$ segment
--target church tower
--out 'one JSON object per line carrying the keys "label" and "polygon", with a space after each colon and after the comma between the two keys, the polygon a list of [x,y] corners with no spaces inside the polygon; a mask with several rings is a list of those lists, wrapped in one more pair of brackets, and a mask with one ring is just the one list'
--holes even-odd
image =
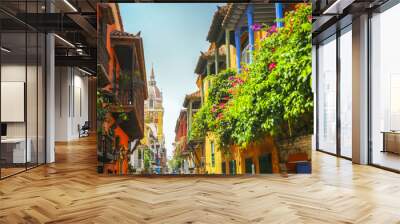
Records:
{"label": "church tower", "polygon": [[[164,113],[162,93],[158,87],[156,82],[155,77],[154,67],[152,65],[150,76],[147,87],[148,89],[148,97],[144,104],[144,123],[145,121],[144,137],[141,142],[142,146],[143,153],[139,154],[144,155],[144,150],[149,149],[150,153],[150,163],[145,161],[144,168],[148,168],[149,172],[160,174],[166,172],[166,164],[167,160],[165,144],[165,139],[163,131],[163,117]],[[144,160],[145,158],[141,158]]]}

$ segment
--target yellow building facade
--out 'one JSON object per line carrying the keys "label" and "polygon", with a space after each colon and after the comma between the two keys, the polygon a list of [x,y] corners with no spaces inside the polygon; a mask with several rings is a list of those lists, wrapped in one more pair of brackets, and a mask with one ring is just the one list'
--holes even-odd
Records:
{"label": "yellow building facade", "polygon": [[[224,154],[218,147],[218,139],[211,131],[206,135],[204,144],[205,158],[205,169],[207,174],[244,174],[277,173],[280,171],[279,164],[279,158],[277,149],[272,138],[268,136],[256,143],[253,143],[244,149],[234,146],[230,147],[229,154]],[[238,69],[238,59],[235,45],[231,44],[229,36],[231,32],[223,30],[221,24],[218,26],[219,21],[226,21],[227,11],[232,10],[228,8],[221,8],[216,12],[207,38],[211,44],[208,53],[214,52],[215,58],[211,57],[207,58],[207,73],[200,75],[197,84],[201,90],[203,102],[207,102],[208,94],[208,90],[210,86],[210,82],[206,78],[206,76],[216,74],[221,71],[229,68],[234,69]],[[259,49],[261,39],[266,36],[266,31],[254,31],[254,50]],[[245,32],[240,35],[240,45],[243,46],[248,40],[248,33]],[[221,36],[221,32],[226,36],[225,43],[219,44],[217,36]],[[225,53],[225,57],[221,60],[218,56],[222,55],[219,51],[223,49]],[[222,20],[217,17],[225,17]],[[245,62],[241,62],[242,68]],[[226,65],[221,67],[221,64]]]}
{"label": "yellow building facade", "polygon": [[[150,149],[151,155],[151,166],[153,171],[157,173],[165,173],[167,165],[167,158],[165,144],[165,138],[163,130],[163,117],[164,113],[162,93],[157,86],[155,80],[154,69],[152,68],[149,82],[148,83],[148,99],[144,103],[144,137],[141,141],[142,145]],[[142,156],[145,153],[141,153]]]}

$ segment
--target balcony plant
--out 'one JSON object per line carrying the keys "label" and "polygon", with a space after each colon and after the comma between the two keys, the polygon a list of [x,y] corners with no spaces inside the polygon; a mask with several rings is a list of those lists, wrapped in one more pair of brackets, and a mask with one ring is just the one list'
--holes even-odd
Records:
{"label": "balcony plant", "polygon": [[[224,115],[225,119],[233,126],[230,135],[234,144],[245,147],[250,143],[257,141],[266,134],[274,137],[279,148],[281,162],[286,159],[288,151],[295,148],[293,143],[311,134],[313,130],[313,96],[311,86],[311,19],[311,6],[307,4],[299,4],[294,11],[288,12],[285,16],[283,28],[269,27],[263,27],[267,34],[261,42],[259,50],[254,53],[254,62],[248,68],[246,81],[239,89],[237,96],[231,101],[231,105]],[[308,149],[311,149],[311,144]]]}
{"label": "balcony plant", "polygon": [[[200,110],[195,116],[189,137],[203,136],[208,132],[213,132],[218,136],[220,148],[229,152],[229,147],[235,145],[245,149],[250,143],[256,142],[268,135],[274,137],[279,148],[281,161],[286,160],[287,154],[299,140],[311,134],[313,129],[313,96],[311,88],[311,6],[307,4],[299,4],[294,11],[288,12],[285,16],[283,28],[262,26],[267,35],[260,41],[259,49],[253,55],[254,60],[252,64],[244,67],[241,74],[237,75],[228,70],[210,78],[212,84],[209,90],[209,97]],[[243,80],[233,86],[233,80]]]}
{"label": "balcony plant", "polygon": [[220,139],[221,138],[229,139],[229,134],[226,132],[217,131],[224,128],[225,124],[224,125],[223,112],[227,107],[230,101],[234,96],[236,88],[243,83],[243,80],[237,76],[236,71],[228,69],[216,75],[212,75],[207,78],[211,84],[208,90],[208,98],[197,113],[194,116],[191,130],[189,132],[189,141],[196,139],[203,138],[206,136],[207,132],[212,132],[217,135],[221,134],[221,136],[216,136]]}

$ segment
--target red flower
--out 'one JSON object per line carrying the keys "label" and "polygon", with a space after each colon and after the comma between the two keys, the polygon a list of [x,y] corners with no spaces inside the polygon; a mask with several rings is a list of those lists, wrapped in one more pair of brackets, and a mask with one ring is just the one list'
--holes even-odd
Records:
{"label": "red flower", "polygon": [[308,17],[307,17],[309,22],[312,22],[312,15],[308,15]]}
{"label": "red flower", "polygon": [[268,65],[268,69],[271,71],[276,68],[276,64],[277,63],[273,62]]}
{"label": "red flower", "polygon": [[220,112],[217,116],[217,119],[222,119],[223,118],[223,114],[221,113]]}

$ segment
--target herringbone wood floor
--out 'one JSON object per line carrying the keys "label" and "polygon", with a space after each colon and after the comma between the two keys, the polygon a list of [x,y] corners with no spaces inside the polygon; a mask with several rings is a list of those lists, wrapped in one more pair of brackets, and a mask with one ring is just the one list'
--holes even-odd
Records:
{"label": "herringbone wood floor", "polygon": [[96,156],[95,141],[92,137],[68,144],[58,144],[55,164],[40,167],[10,178],[0,181],[0,223],[172,223],[349,223],[400,223],[400,175],[367,166],[353,165],[348,161],[317,152],[313,156],[313,175],[294,175],[287,178],[278,176],[234,177],[217,178],[207,177],[174,178],[118,177],[99,176],[96,172]]}

